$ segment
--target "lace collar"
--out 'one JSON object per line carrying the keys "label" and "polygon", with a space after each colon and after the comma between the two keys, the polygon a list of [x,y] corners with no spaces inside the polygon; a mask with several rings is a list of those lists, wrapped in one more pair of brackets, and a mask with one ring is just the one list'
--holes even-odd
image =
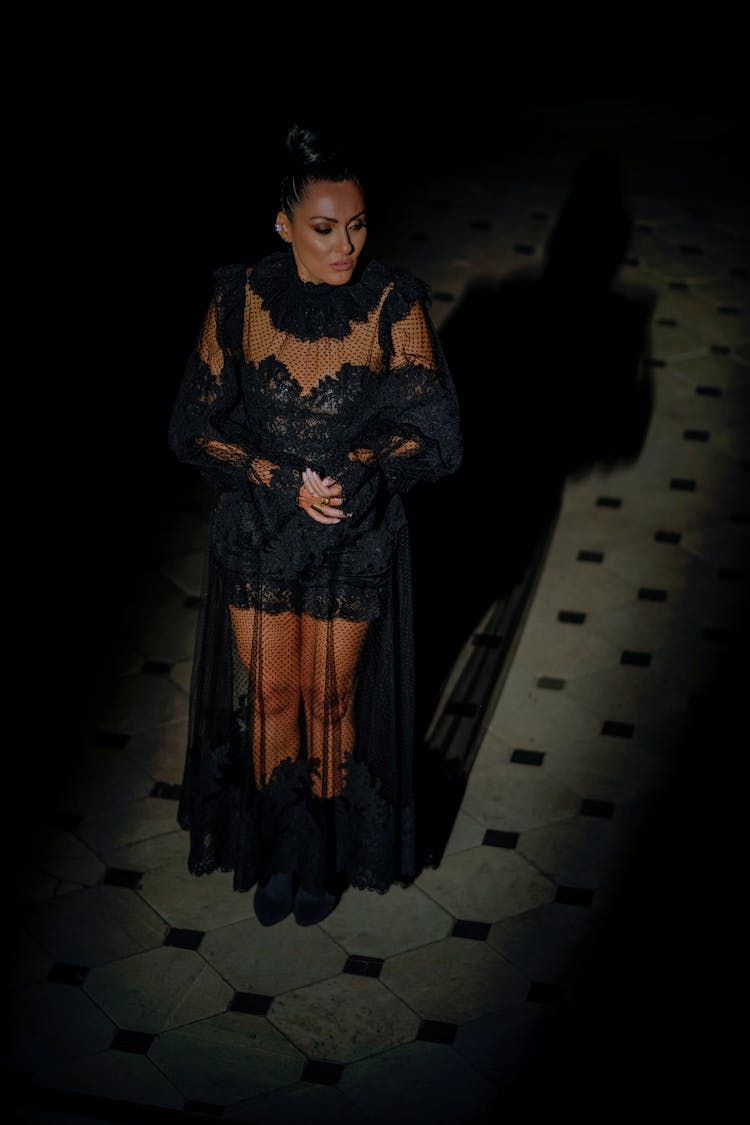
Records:
{"label": "lace collar", "polygon": [[394,277],[386,266],[373,259],[360,259],[350,282],[339,286],[326,283],[316,284],[300,280],[291,251],[280,251],[262,258],[253,265],[249,285],[262,299],[262,307],[268,311],[275,328],[306,341],[327,337],[341,339],[350,333],[352,322],[364,322],[378,303],[385,287]]}

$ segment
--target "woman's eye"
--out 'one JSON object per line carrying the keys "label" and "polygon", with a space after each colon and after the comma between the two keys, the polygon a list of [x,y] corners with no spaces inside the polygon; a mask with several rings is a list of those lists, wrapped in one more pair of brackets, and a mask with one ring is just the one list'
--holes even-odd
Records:
{"label": "woman's eye", "polygon": [[328,227],[314,227],[315,231],[320,234],[326,234],[330,233],[332,228]]}
{"label": "woman's eye", "polygon": [[366,222],[362,221],[358,221],[358,222],[352,225],[351,230],[358,231],[362,229],[366,228]]}

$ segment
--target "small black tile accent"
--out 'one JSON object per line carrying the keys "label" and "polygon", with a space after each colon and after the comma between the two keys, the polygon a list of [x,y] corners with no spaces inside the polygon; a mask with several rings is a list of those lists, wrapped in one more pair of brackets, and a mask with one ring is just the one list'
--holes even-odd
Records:
{"label": "small black tile accent", "polygon": [[737,306],[727,305],[722,305],[717,307],[718,313],[722,315],[727,315],[731,316],[735,315],[739,315],[740,310]]}
{"label": "small black tile accent", "polygon": [[701,635],[704,640],[714,643],[727,643],[734,635],[733,630],[725,628],[715,627],[708,627],[703,629]]}
{"label": "small black tile accent", "polygon": [[426,242],[430,240],[430,235],[426,232],[415,232],[411,234],[411,240],[419,242]]}
{"label": "small black tile accent", "polygon": [[195,608],[199,607],[201,601],[200,596],[194,595],[190,595],[185,598],[183,603],[186,608]]}
{"label": "small black tile accent", "polygon": [[677,325],[677,321],[673,318],[663,317],[657,319],[657,323],[662,326],[672,327]]}
{"label": "small black tile accent", "polygon": [[190,950],[197,950],[201,943],[205,935],[204,931],[194,929],[178,928],[171,928],[168,932],[162,944]]}
{"label": "small black tile accent", "polygon": [[224,1106],[192,1099],[188,1099],[184,1102],[183,1111],[187,1113],[202,1114],[206,1116],[221,1117],[224,1111]]}
{"label": "small black tile accent", "polygon": [[482,231],[489,231],[492,227],[492,223],[487,220],[475,220],[470,223],[470,226],[474,229]]}
{"label": "small black tile accent", "polygon": [[542,689],[553,690],[560,690],[564,689],[566,683],[565,679],[553,677],[543,676],[537,679],[536,686]]}
{"label": "small black tile accent", "polygon": [[490,933],[491,927],[490,923],[459,919],[455,922],[451,936],[474,940],[485,941]]}
{"label": "small black tile accent", "polygon": [[92,740],[92,744],[97,747],[120,749],[125,747],[129,741],[130,737],[129,735],[106,730],[97,730]]}
{"label": "small black tile accent", "polygon": [[83,818],[82,814],[74,813],[63,810],[54,810],[51,814],[48,823],[50,827],[63,831],[74,832],[81,822]]}
{"label": "small black tile accent", "polygon": [[108,868],[105,872],[101,880],[103,884],[128,888],[135,889],[139,886],[144,872],[125,869],[112,868]]}
{"label": "small black tile accent", "polygon": [[375,978],[379,977],[384,963],[383,959],[375,957],[363,955],[354,955],[349,956],[343,968],[343,972],[350,974]]}
{"label": "small black tile accent", "polygon": [[679,247],[679,252],[684,255],[701,255],[703,252],[700,246],[693,244],[681,244]]}
{"label": "small black tile accent", "polygon": [[584,798],[581,803],[580,810],[580,814],[586,816],[591,816],[603,818],[611,818],[614,814],[615,805],[611,802],[599,799]]}
{"label": "small black tile accent", "polygon": [[721,397],[722,393],[721,388],[711,385],[697,385],[695,388],[695,394],[708,397]]}
{"label": "small black tile accent", "polygon": [[111,1049],[124,1051],[137,1054],[146,1054],[157,1037],[155,1034],[124,1029],[120,1029],[115,1034],[110,1045]]}
{"label": "small black tile accent", "polygon": [[336,1086],[344,1069],[343,1065],[325,1061],[317,1061],[313,1060],[306,1064],[300,1077],[301,1081],[329,1086]]}
{"label": "small black tile accent", "polygon": [[591,903],[594,895],[594,891],[587,888],[571,887],[562,885],[558,887],[555,895],[554,902],[566,905],[572,905],[584,907],[588,907]]}
{"label": "small black tile accent", "polygon": [[730,515],[730,522],[737,524],[745,525],[750,524],[750,512],[735,512]]}
{"label": "small black tile accent", "polygon": [[607,736],[623,738],[632,738],[634,734],[634,724],[625,722],[610,720],[605,720],[602,725],[601,730],[601,734]]}
{"label": "small black tile accent", "polygon": [[683,439],[691,441],[708,442],[710,436],[709,431],[698,429],[685,429],[683,432]]}
{"label": "small black tile accent", "polygon": [[585,613],[577,611],[569,611],[563,610],[558,612],[557,618],[561,623],[580,624],[584,623],[586,617]]}
{"label": "small black tile accent", "polygon": [[649,368],[662,368],[667,365],[667,361],[663,359],[653,357],[649,357],[644,360],[644,365]]}
{"label": "small black tile accent", "polygon": [[452,1044],[458,1029],[458,1025],[451,1023],[439,1021],[423,1020],[416,1035],[416,1040],[448,1045]]}
{"label": "small black tile accent", "polygon": [[743,267],[730,267],[728,271],[729,275],[733,277],[745,279],[748,277],[748,272],[747,268]]}
{"label": "small black tile accent", "polygon": [[727,580],[738,581],[742,580],[745,576],[746,572],[738,568],[722,567],[717,569],[716,573],[718,578]]}
{"label": "small black tile accent", "polygon": [[436,290],[432,292],[432,298],[437,301],[446,302],[450,302],[455,300],[455,294],[449,291]]}
{"label": "small black tile accent", "polygon": [[150,660],[143,663],[140,670],[144,673],[158,675],[163,675],[167,674],[171,671],[172,665],[169,663],[161,661]]}
{"label": "small black tile accent", "polygon": [[544,752],[519,748],[513,750],[510,759],[511,763],[538,766],[543,765],[544,756]]}
{"label": "small black tile accent", "polygon": [[671,478],[670,483],[670,489],[680,491],[695,491],[697,486],[695,479],[681,478]]}
{"label": "small black tile accent", "polygon": [[151,791],[151,796],[163,799],[178,801],[181,794],[181,785],[178,783],[169,783],[160,781],[155,783]]}
{"label": "small black tile accent", "polygon": [[563,986],[555,982],[532,982],[529,987],[526,999],[531,1002],[547,1004],[555,1004],[560,1003],[564,995],[564,991]]}
{"label": "small black tile accent", "polygon": [[511,850],[516,848],[519,838],[519,833],[491,829],[487,829],[482,840],[482,844],[486,846],[505,848]]}
{"label": "small black tile accent", "polygon": [[663,602],[667,600],[668,596],[668,592],[662,589],[655,588],[641,587],[638,592],[638,599],[641,600],[657,602]]}
{"label": "small black tile accent", "polygon": [[667,531],[665,530],[658,530],[654,536],[654,541],[675,545],[679,544],[681,540],[681,533]]}
{"label": "small black tile accent", "polygon": [[577,561],[596,563],[601,563],[604,559],[604,553],[602,552],[590,550],[580,550],[577,555]]}
{"label": "small black tile accent", "polygon": [[621,654],[620,663],[624,665],[630,665],[642,667],[649,667],[652,657],[650,653],[642,651],[630,650],[624,650]]}
{"label": "small black tile accent", "polygon": [[443,712],[446,715],[452,715],[460,717],[475,717],[479,709],[477,704],[469,702],[455,701],[449,701],[446,705]]}
{"label": "small black tile accent", "polygon": [[268,1012],[273,1001],[273,997],[266,995],[235,991],[233,996],[228,1005],[228,1010],[239,1012],[246,1014],[253,1014],[263,1016]]}
{"label": "small black tile accent", "polygon": [[512,248],[515,253],[525,255],[532,255],[535,251],[534,246],[528,244],[516,243]]}
{"label": "small black tile accent", "polygon": [[689,287],[687,283],[683,281],[679,280],[669,281],[669,288],[676,291],[686,291]]}
{"label": "small black tile accent", "polygon": [[710,350],[712,354],[721,355],[729,355],[731,350],[729,346],[716,344],[710,346]]}
{"label": "small black tile accent", "polygon": [[78,986],[82,984],[89,972],[89,968],[62,962],[58,962],[53,964],[47,976],[47,980],[52,982]]}
{"label": "small black tile accent", "polygon": [[472,636],[471,644],[477,647],[492,649],[496,649],[502,646],[504,638],[501,634],[477,633]]}
{"label": "small black tile accent", "polygon": [[595,506],[613,508],[620,508],[622,505],[622,500],[619,498],[602,496],[597,498]]}

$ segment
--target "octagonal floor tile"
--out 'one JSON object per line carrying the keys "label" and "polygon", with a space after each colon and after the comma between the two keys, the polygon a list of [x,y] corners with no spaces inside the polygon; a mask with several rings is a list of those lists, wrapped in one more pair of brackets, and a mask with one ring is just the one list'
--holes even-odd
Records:
{"label": "octagonal floor tile", "polygon": [[[106,1050],[44,1073],[40,1078],[45,1087],[114,1100],[123,1103],[118,1109],[131,1104],[131,1117],[134,1122],[140,1120],[144,1105],[182,1110],[185,1098],[163,1075],[147,1056],[119,1050]],[[76,1116],[75,1121],[84,1122],[82,1118]],[[88,1113],[84,1121],[90,1121]]]}
{"label": "octagonal floor tile", "polygon": [[496,1094],[491,1084],[451,1047],[427,1042],[414,1042],[382,1053],[347,1067],[338,1085],[367,1115],[372,1122],[423,1122],[432,1125],[456,1125],[489,1120],[496,1104]]}
{"label": "octagonal floor tile", "polygon": [[535,982],[559,982],[564,978],[584,940],[592,933],[593,922],[591,913],[584,907],[555,902],[547,904],[525,913],[494,924],[487,938],[488,945]]}
{"label": "octagonal floor tile", "polygon": [[252,893],[233,891],[233,873],[217,871],[199,877],[187,871],[187,851],[183,862],[166,864],[144,874],[140,891],[142,897],[174,927],[209,931],[253,916]]}
{"label": "octagonal floor tile", "polygon": [[6,1006],[6,1016],[11,1034],[7,1036],[8,1061],[20,1072],[34,1075],[77,1058],[108,1049],[116,1029],[114,1024],[80,988],[66,984],[45,981],[13,992],[8,999]]}
{"label": "octagonal floor tile", "polygon": [[291,1085],[299,1080],[305,1064],[304,1056],[263,1017],[242,1013],[227,1012],[185,1027],[166,1032],[158,1038],[150,1048],[149,1056],[166,1077],[183,1095],[185,1099],[223,1106],[241,1102],[261,1093]]}
{"label": "octagonal floor tile", "polygon": [[277,997],[268,1012],[268,1019],[301,1050],[310,1058],[341,1063],[349,1063],[415,1038],[419,1025],[419,1018],[376,978],[345,974],[332,979]]}
{"label": "octagonal floor tile", "polygon": [[418,886],[456,919],[475,921],[494,922],[552,900],[555,893],[554,883],[539,872],[519,854],[511,849],[483,846],[445,857],[438,868],[423,871],[417,879]]}
{"label": "octagonal floor tile", "polygon": [[444,938],[450,931],[454,922],[449,914],[414,885],[404,888],[394,885],[383,895],[351,888],[344,894],[338,907],[320,926],[349,954],[386,958],[396,953]]}
{"label": "octagonal floor tile", "polygon": [[484,1013],[524,999],[528,991],[529,979],[484,942],[458,937],[448,937],[442,941],[390,958],[381,971],[381,981],[424,1019],[459,1024],[475,1018]]}
{"label": "octagonal floor tile", "polygon": [[268,996],[275,996],[336,975],[343,970],[347,953],[318,927],[300,927],[291,915],[272,927],[264,927],[255,917],[209,931],[201,943],[200,953],[236,991],[259,993]]}
{"label": "octagonal floor tile", "polygon": [[25,916],[26,925],[36,939],[56,960],[85,967],[90,967],[161,946],[168,928],[164,920],[131,889],[110,885],[100,885],[36,903],[29,907]]}
{"label": "octagonal floor tile", "polygon": [[532,768],[513,763],[486,767],[478,760],[472,769],[461,806],[468,814],[485,827],[517,832],[565,818],[578,811],[580,799],[560,781],[537,767]]}
{"label": "octagonal floor tile", "polygon": [[372,1125],[373,1119],[354,1104],[346,1094],[334,1087],[305,1082],[228,1108],[224,1112],[222,1119],[235,1122],[244,1122],[248,1125],[329,1125]]}
{"label": "octagonal floor tile", "polygon": [[165,946],[93,969],[85,980],[84,989],[107,1015],[121,1028],[154,1033],[186,1024],[226,1011],[233,994],[232,989],[196,952],[171,946]]}

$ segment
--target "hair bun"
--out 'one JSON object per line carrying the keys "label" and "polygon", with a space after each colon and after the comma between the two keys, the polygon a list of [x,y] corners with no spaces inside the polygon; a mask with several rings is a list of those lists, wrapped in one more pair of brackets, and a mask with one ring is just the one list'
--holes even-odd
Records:
{"label": "hair bun", "polygon": [[324,152],[318,132],[310,127],[305,127],[295,124],[288,131],[285,142],[288,160],[290,168],[296,169],[325,162],[329,154]]}

